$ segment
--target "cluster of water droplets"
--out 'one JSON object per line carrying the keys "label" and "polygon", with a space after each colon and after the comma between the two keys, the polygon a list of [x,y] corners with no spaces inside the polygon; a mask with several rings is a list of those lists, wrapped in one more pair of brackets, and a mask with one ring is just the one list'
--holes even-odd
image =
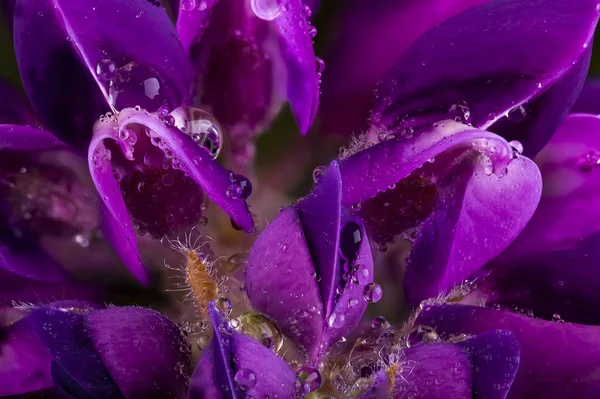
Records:
{"label": "cluster of water droplets", "polygon": [[196,11],[194,10],[202,11],[206,10],[214,4],[214,0],[183,0],[180,7],[183,11]]}

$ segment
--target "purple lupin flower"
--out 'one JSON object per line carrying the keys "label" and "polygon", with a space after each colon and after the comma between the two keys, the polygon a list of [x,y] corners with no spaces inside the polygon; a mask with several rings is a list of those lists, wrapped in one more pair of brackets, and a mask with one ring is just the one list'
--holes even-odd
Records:
{"label": "purple lupin flower", "polygon": [[308,22],[312,12],[310,6],[298,0],[268,1],[260,0],[245,1],[241,0],[181,0],[171,2],[178,11],[177,31],[184,47],[191,57],[196,72],[198,103],[209,108],[225,128],[231,139],[233,155],[238,163],[247,164],[252,160],[254,151],[252,141],[256,135],[268,125],[284,101],[288,100],[301,133],[306,134],[312,124],[316,114],[319,98],[319,83],[321,68],[315,57],[312,40],[317,30]]}
{"label": "purple lupin flower", "polygon": [[56,388],[76,398],[94,397],[128,399],[158,396],[168,398],[185,398],[186,384],[190,374],[190,349],[178,327],[165,317],[149,309],[133,307],[94,309],[80,303],[79,305],[59,303],[45,307],[33,309],[23,321],[30,324],[51,357],[51,375]]}
{"label": "purple lupin flower", "polygon": [[247,231],[253,230],[253,222],[244,201],[251,188],[246,179],[222,168],[213,158],[218,154],[220,143],[218,124],[207,113],[186,106],[191,90],[192,69],[189,61],[163,8],[151,2],[139,0],[126,2],[120,0],[71,2],[57,0],[35,1],[20,0],[16,5],[14,23],[15,50],[24,86],[40,122],[64,142],[88,149],[88,158],[91,175],[102,200],[103,231],[125,263],[140,281],[148,282],[135,242],[134,226],[141,232],[158,238],[196,224],[201,218],[204,195],[218,203],[232,218],[238,227]]}
{"label": "purple lupin flower", "polygon": [[296,375],[284,360],[257,341],[243,334],[233,331],[227,319],[216,306],[214,302],[210,302],[208,312],[213,327],[214,335],[210,344],[204,351],[202,357],[198,363],[191,378],[188,399],[216,399],[229,398],[233,399],[250,397],[261,398],[269,395],[282,398],[294,398],[296,390]]}
{"label": "purple lupin flower", "polygon": [[334,160],[313,192],[294,205],[283,209],[263,232],[250,250],[246,272],[246,291],[253,306],[258,310],[273,317],[286,335],[292,338],[306,354],[310,362],[317,363],[330,346],[349,333],[357,326],[369,302],[377,302],[382,296],[381,288],[373,282],[373,265],[367,236],[361,222],[351,217],[342,205],[343,188],[339,165]]}
{"label": "purple lupin flower", "polygon": [[442,342],[438,340],[434,342],[421,342],[413,336],[407,337],[409,347],[393,354],[392,361],[385,370],[376,375],[371,386],[358,397],[362,399],[405,398],[434,398],[446,396],[458,399],[465,398],[503,398],[510,389],[519,366],[520,354],[519,342],[511,331],[497,330],[483,332],[471,338],[463,338],[457,342]]}

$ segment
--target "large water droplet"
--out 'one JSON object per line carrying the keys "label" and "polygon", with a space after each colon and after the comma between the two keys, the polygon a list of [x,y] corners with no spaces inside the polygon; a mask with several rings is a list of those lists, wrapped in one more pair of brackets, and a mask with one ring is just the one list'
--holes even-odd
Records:
{"label": "large water droplet", "polygon": [[234,195],[229,198],[236,199],[240,199],[238,198],[247,199],[251,195],[252,191],[252,185],[249,179],[242,175],[236,174],[230,171],[230,180],[231,184],[228,189],[227,195],[229,196],[229,191],[232,190]]}
{"label": "large water droplet", "polygon": [[246,368],[242,368],[236,372],[234,378],[236,383],[241,390],[246,390],[251,388],[256,385],[256,377],[255,373],[251,370]]}
{"label": "large water droplet", "polygon": [[220,152],[222,147],[222,131],[215,118],[209,113],[201,109],[193,107],[183,106],[177,108],[169,115],[173,117],[173,125],[191,137],[199,145],[207,150],[212,158],[216,159]]}
{"label": "large water droplet", "polygon": [[281,2],[283,0],[250,0],[251,9],[257,17],[261,19],[270,21],[276,18],[282,13],[283,9]]}
{"label": "large water droplet", "polygon": [[301,382],[306,383],[309,392],[313,392],[317,390],[321,385],[322,380],[319,372],[317,369],[310,367],[301,367],[297,373],[298,378]]}
{"label": "large water droplet", "polygon": [[407,338],[407,346],[410,347],[420,344],[425,343],[425,344],[434,342],[439,340],[439,337],[436,331],[431,327],[424,325],[419,325],[412,330],[409,334]]}
{"label": "large water droplet", "polygon": [[360,225],[354,222],[347,222],[343,227],[340,236],[340,249],[343,255],[346,259],[351,260],[355,258],[358,251],[359,251],[362,240],[362,234]]}
{"label": "large water droplet", "polygon": [[329,318],[328,323],[330,327],[338,329],[342,328],[345,324],[345,317],[343,314],[339,313],[332,313]]}
{"label": "large water droplet", "polygon": [[109,89],[109,100],[115,110],[121,110],[127,107],[137,106],[150,112],[156,111],[167,102],[166,92],[163,81],[157,72],[152,68],[132,62],[130,62],[117,70],[115,79],[111,81]]}
{"label": "large water droplet", "polygon": [[264,345],[266,347],[276,352],[280,350],[283,344],[283,336],[279,328],[273,320],[264,314],[256,312],[246,312],[239,316],[238,331],[248,336],[253,338]]}
{"label": "large water droplet", "polygon": [[382,299],[383,293],[381,286],[375,283],[372,283],[365,286],[364,293],[364,297],[368,302],[375,303]]}
{"label": "large water droplet", "polygon": [[96,73],[100,79],[105,81],[109,81],[113,79],[117,76],[117,66],[112,60],[108,59],[102,59],[97,63],[96,68]]}
{"label": "large water droplet", "polygon": [[527,115],[527,112],[525,108],[521,105],[520,105],[513,108],[509,111],[507,115],[508,119],[512,122],[518,123],[522,122],[526,119]]}

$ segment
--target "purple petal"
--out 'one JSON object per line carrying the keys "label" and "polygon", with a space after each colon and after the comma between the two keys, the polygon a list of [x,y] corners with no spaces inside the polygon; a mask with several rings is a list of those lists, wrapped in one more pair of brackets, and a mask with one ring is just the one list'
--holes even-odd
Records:
{"label": "purple petal", "polygon": [[84,323],[93,344],[108,372],[126,398],[141,397],[181,398],[185,395],[187,382],[191,373],[190,365],[191,359],[191,351],[180,330],[171,320],[150,309],[131,307],[114,307],[91,312],[87,317]]}
{"label": "purple petal", "polygon": [[32,127],[6,124],[0,124],[0,151],[4,150],[11,151],[47,151],[64,149],[68,146],[62,142],[49,132],[44,130]]}
{"label": "purple petal", "polygon": [[326,67],[323,74],[323,92],[320,117],[325,125],[325,130],[345,134],[357,133],[365,124],[373,99],[373,90],[390,69],[398,58],[412,43],[429,30],[447,19],[475,5],[485,2],[487,0],[406,0],[402,1],[386,0],[378,0],[375,7],[373,0],[358,0],[347,3],[342,11],[337,35],[331,49],[325,60]]}
{"label": "purple petal", "polygon": [[426,344],[409,348],[403,352],[403,359],[395,375],[391,396],[398,399],[405,398],[411,398],[420,399],[445,397],[459,399],[473,399],[472,389],[473,379],[472,370],[473,366],[471,358],[458,346],[450,344]]}
{"label": "purple petal", "polygon": [[391,391],[390,386],[390,381],[389,377],[387,373],[382,371],[382,372],[377,373],[373,382],[357,399],[388,399]]}
{"label": "purple petal", "polygon": [[[23,94],[19,92],[7,81],[0,78],[0,123],[5,124],[35,125],[35,118],[27,101]],[[6,4],[10,4],[13,0],[3,1],[1,7]]]}
{"label": "purple petal", "polygon": [[482,332],[472,339],[456,344],[466,350],[470,356],[473,366],[473,397],[477,399],[505,399],[508,393],[519,368],[520,354],[519,342],[513,332],[502,330]]}
{"label": "purple petal", "polygon": [[23,278],[49,283],[66,282],[68,274],[61,265],[46,254],[38,247],[29,247],[27,251],[21,251],[12,249],[6,245],[0,244],[0,268]]}
{"label": "purple petal", "polygon": [[600,336],[600,328],[575,324],[545,321],[494,309],[460,305],[442,305],[425,308],[419,315],[416,323],[432,326],[442,338],[463,333],[472,334],[479,334],[488,330],[499,329],[512,331],[516,336],[520,344],[520,364],[512,387],[507,398],[556,398],[579,397],[595,397],[600,393],[596,372],[600,359],[600,350],[597,343]]}
{"label": "purple petal", "polygon": [[[365,221],[371,236],[383,242],[409,228],[420,226],[407,269],[405,283],[407,298],[413,304],[451,288],[500,253],[521,231],[533,213],[539,199],[541,182],[539,172],[533,162],[524,157],[511,160],[513,149],[503,139],[489,132],[479,131],[454,122],[442,122],[438,127],[411,140],[396,138],[385,141],[353,155],[341,162],[343,185],[343,201],[346,206],[352,206]],[[485,159],[493,170],[494,174],[484,171]],[[504,227],[500,230],[490,228],[499,224]],[[427,165],[426,161],[434,159],[436,163]]]}
{"label": "purple petal", "polygon": [[251,233],[254,229],[254,223],[244,198],[231,198],[226,194],[231,183],[230,172],[225,169],[207,153],[206,149],[200,146],[189,136],[174,128],[169,128],[156,118],[143,112],[128,110],[121,113],[120,126],[121,131],[131,124],[140,124],[154,131],[167,145],[171,150],[173,156],[178,158],[181,166],[194,180],[208,197],[229,215],[236,224],[244,231]]}
{"label": "purple petal", "polygon": [[[518,0],[489,2],[472,8],[444,22],[417,40],[400,58],[383,82],[374,106],[375,120],[397,133],[410,126],[419,127],[446,118],[461,110],[463,120],[481,128],[490,128],[511,140],[518,139],[523,143],[526,154],[535,154],[546,144],[574,102],[582,86],[589,62],[589,47],[598,18],[597,2],[593,0],[559,1],[534,0],[525,2]],[[464,59],[475,60],[466,67]]]}
{"label": "purple petal", "polygon": [[315,272],[298,213],[293,206],[283,210],[267,227],[259,236],[250,251],[246,273],[246,290],[254,308],[276,319],[278,325],[286,335],[290,337],[312,358],[316,358],[325,327],[323,316],[324,311]]}
{"label": "purple petal", "polygon": [[103,215],[102,220],[102,228],[107,238],[119,256],[134,276],[141,282],[146,285],[148,284],[148,274],[141,262],[141,256],[139,253],[131,220],[124,202],[118,182],[114,178],[111,168],[107,164],[103,167],[97,167],[94,163],[93,155],[98,151],[98,148],[104,148],[103,141],[105,137],[99,135],[95,137],[90,144],[89,151],[88,160],[91,176],[96,186],[99,195],[103,201],[102,211]]}
{"label": "purple petal", "polygon": [[205,30],[208,26],[210,20],[212,8],[219,0],[206,0],[203,8],[198,7],[194,0],[170,0],[171,10],[174,10],[177,17],[176,30],[182,45],[187,52],[192,46],[200,41]]}
{"label": "purple petal", "polygon": [[287,71],[287,97],[299,127],[302,134],[306,134],[314,121],[319,103],[319,77],[317,73],[318,64],[315,57],[311,35],[309,33],[309,24],[303,11],[301,0],[286,0],[284,4],[287,10],[279,17],[274,20],[275,27],[279,34],[279,41],[282,55]]}
{"label": "purple petal", "polygon": [[48,350],[53,359],[52,374],[54,381],[69,393],[77,397],[98,399],[103,398],[123,399],[124,398],[106,370],[90,339],[86,334],[84,326],[84,315],[77,313],[66,312],[58,309],[41,308],[33,310],[29,318],[41,342]]}
{"label": "purple petal", "polygon": [[50,373],[51,358],[46,349],[40,342],[27,319],[23,319],[5,328],[1,328],[2,339],[0,341],[0,396],[16,395],[51,387],[53,383]]}
{"label": "purple petal", "polygon": [[600,114],[600,80],[594,79],[588,81],[584,84],[583,88],[575,104],[571,110],[571,112],[576,113],[587,113],[596,115]]}
{"label": "purple petal", "polygon": [[343,272],[338,258],[341,227],[341,220],[342,182],[338,163],[333,160],[323,178],[311,193],[299,201],[295,207],[298,212],[312,260],[316,273],[320,276],[319,287],[326,317],[332,313],[335,305],[336,295],[336,288],[340,286]]}
{"label": "purple petal", "polygon": [[234,333],[232,336],[232,351],[235,368],[238,372],[245,369],[251,371],[254,375],[256,379],[255,385],[245,391],[245,394],[257,398],[267,397],[270,394],[282,398],[293,398],[296,392],[295,384],[297,379],[295,374],[290,367],[285,361],[259,342],[243,334]]}
{"label": "purple petal", "polygon": [[592,115],[578,114],[567,117],[551,141],[535,159],[542,173],[543,181],[542,199],[531,221],[503,256],[514,258],[522,254],[544,252],[551,250],[574,248],[581,239],[600,229],[600,193],[597,188],[600,183],[600,172],[597,167],[597,160],[600,155],[600,118]]}
{"label": "purple petal", "polygon": [[[154,112],[164,102],[173,109],[186,101],[190,90],[191,70],[187,57],[177,38],[174,28],[164,9],[146,0],[97,0],[82,2],[58,0],[21,0],[16,5],[14,30],[16,55],[25,89],[40,120],[54,132],[66,141],[83,145],[89,141],[93,123],[108,110],[111,96],[117,109],[138,105]],[[119,70],[120,76],[124,82],[115,82],[112,91],[108,88],[108,81],[96,73],[98,63],[103,60],[111,60]],[[130,72],[128,81],[125,72]]]}

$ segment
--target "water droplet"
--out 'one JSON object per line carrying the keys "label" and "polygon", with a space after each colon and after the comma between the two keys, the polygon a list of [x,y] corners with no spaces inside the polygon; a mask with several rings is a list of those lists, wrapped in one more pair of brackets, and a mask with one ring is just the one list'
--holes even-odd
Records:
{"label": "water droplet", "polygon": [[275,352],[279,351],[283,344],[283,336],[279,328],[273,320],[264,314],[256,312],[246,312],[239,316],[239,324],[238,331],[248,336],[253,338]]}
{"label": "water droplet", "polygon": [[580,170],[584,172],[590,172],[592,169],[600,166],[600,153],[594,150],[590,150],[579,159],[577,165]]}
{"label": "water droplet", "polygon": [[325,68],[325,62],[322,58],[318,57],[316,57],[316,71],[318,74],[322,74]]}
{"label": "water droplet", "polygon": [[229,299],[225,297],[219,297],[215,302],[216,305],[218,309],[226,315],[230,314],[232,310],[232,305]]}
{"label": "water droplet", "polygon": [[276,18],[284,11],[281,2],[283,0],[250,0],[251,9],[258,18],[269,21]]}
{"label": "water droplet", "polygon": [[338,329],[342,328],[345,324],[345,318],[344,314],[332,313],[328,319],[328,323],[330,327]]}
{"label": "water droplet", "polygon": [[246,368],[242,368],[235,373],[234,379],[236,383],[241,390],[246,390],[251,388],[256,385],[256,377],[255,373],[251,370]]}
{"label": "water droplet", "polygon": [[522,154],[524,147],[523,149],[523,145],[520,141],[514,140],[508,143],[518,154]]}
{"label": "water droplet", "polygon": [[311,6],[305,5],[304,4],[302,10],[304,15],[307,19],[311,17],[312,15],[312,11],[310,7]]}
{"label": "water droplet", "polygon": [[241,198],[242,193],[242,189],[239,185],[235,184],[230,184],[232,185],[229,185],[226,191],[226,194],[228,198],[233,199],[237,199]]}
{"label": "water droplet", "polygon": [[308,387],[308,392],[313,392],[317,390],[321,385],[322,380],[319,372],[317,369],[310,367],[302,367],[298,370],[297,374],[299,381],[306,383]]}
{"label": "water droplet", "polygon": [[215,118],[209,113],[201,109],[193,107],[182,106],[174,110],[171,115],[174,119],[174,125],[189,136],[199,145],[207,150],[212,158],[216,159],[222,148],[222,131]]}
{"label": "water droplet", "polygon": [[316,37],[317,33],[318,33],[317,28],[313,26],[309,26],[308,31],[309,34],[311,38],[312,38]]}
{"label": "water droplet", "polygon": [[431,327],[424,325],[420,325],[411,330],[407,338],[407,346],[410,347],[420,344],[425,344],[434,342],[439,340],[439,337],[436,331]]}
{"label": "water droplet", "polygon": [[250,181],[247,177],[230,172],[230,178],[231,184],[239,187],[241,191],[237,198],[247,199],[251,195],[252,191],[252,185]]}
{"label": "water droplet", "polygon": [[181,8],[185,11],[192,11],[197,8],[197,0],[184,0],[182,3]]}
{"label": "water droplet", "polygon": [[167,100],[167,98],[162,80],[158,73],[152,68],[132,62],[130,62],[117,70],[115,78],[109,88],[109,100],[115,110],[121,110],[127,107],[137,106],[150,112],[154,112],[161,108]]}
{"label": "water droplet", "polygon": [[365,285],[364,294],[364,299],[371,303],[375,303],[379,301],[382,297],[383,295],[383,291],[380,285],[379,285],[375,283],[371,283],[366,286]]}
{"label": "water droplet", "polygon": [[526,119],[527,113],[525,109],[522,105],[520,105],[513,108],[509,111],[507,115],[509,120],[512,122],[518,123],[522,122]]}
{"label": "water droplet", "polygon": [[317,166],[313,171],[313,175],[312,173],[314,183],[319,183],[322,179],[324,175],[325,171],[325,167],[323,166]]}
{"label": "water droplet", "polygon": [[88,247],[90,243],[90,240],[87,234],[77,234],[76,236],[75,234],[74,240],[77,244],[84,248]]}
{"label": "water droplet", "polygon": [[350,299],[348,302],[348,306],[349,308],[353,308],[357,306],[358,304],[358,300],[356,299]]}
{"label": "water droplet", "polygon": [[391,327],[390,323],[388,322],[386,318],[382,316],[378,316],[373,320],[371,324],[371,328],[377,330],[385,329]]}
{"label": "water droplet", "polygon": [[343,227],[340,236],[340,249],[343,255],[347,260],[351,260],[355,258],[360,248],[362,241],[362,237],[361,226],[354,222],[347,222]]}
{"label": "water droplet", "polygon": [[352,282],[356,284],[363,285],[367,285],[370,281],[370,273],[368,267],[363,264],[356,264],[353,269],[352,272]]}
{"label": "water droplet", "polygon": [[108,59],[102,59],[97,63],[96,68],[96,73],[100,79],[105,81],[109,81],[113,79],[117,76],[117,66],[112,60]]}
{"label": "water droplet", "polygon": [[552,315],[552,321],[559,322],[563,322],[565,321],[561,318],[560,314],[556,313]]}
{"label": "water droplet", "polygon": [[361,202],[357,203],[351,206],[352,210],[354,211],[358,211],[362,208],[362,204],[360,203]]}

